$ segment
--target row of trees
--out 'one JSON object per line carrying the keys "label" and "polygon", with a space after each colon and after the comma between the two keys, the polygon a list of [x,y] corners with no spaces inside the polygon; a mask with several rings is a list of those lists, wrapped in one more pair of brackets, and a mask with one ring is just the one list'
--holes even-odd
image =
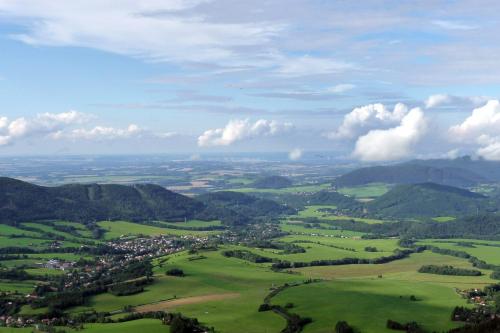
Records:
{"label": "row of trees", "polygon": [[435,265],[424,265],[417,271],[421,273],[426,273],[444,275],[467,276],[480,276],[482,275],[481,271],[473,269],[457,268],[450,265],[441,265],[443,266]]}

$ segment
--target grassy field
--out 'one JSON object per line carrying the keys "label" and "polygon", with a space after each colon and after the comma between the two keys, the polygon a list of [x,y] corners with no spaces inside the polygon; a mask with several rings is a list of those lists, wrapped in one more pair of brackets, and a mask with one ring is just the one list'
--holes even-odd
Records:
{"label": "grassy field", "polygon": [[440,248],[466,252],[488,263],[496,265],[500,265],[500,246],[492,246],[478,245],[485,242],[482,241],[474,240],[461,240],[464,242],[473,242],[475,247],[464,246],[460,245],[456,242],[433,240],[427,240],[417,243],[424,245],[432,245]]}
{"label": "grassy field", "polygon": [[[345,230],[329,229],[309,228],[305,227],[303,223],[295,223],[292,221],[287,222],[281,222],[281,230],[292,233],[301,234],[311,235],[312,234],[321,236],[322,235],[352,237],[356,236],[360,237],[364,233],[358,232]],[[323,225],[326,227],[328,225]]]}
{"label": "grassy field", "polygon": [[332,247],[325,243],[320,244],[314,243],[299,243],[296,244],[306,249],[305,253],[282,254],[280,250],[270,249],[261,249],[241,247],[236,247],[234,248],[249,250],[252,252],[266,257],[295,262],[309,262],[315,260],[340,259],[347,258],[374,258],[382,256],[387,256],[392,254],[393,251],[367,252],[362,248],[354,252],[347,250]]}
{"label": "grassy field", "polygon": [[[44,232],[48,232],[56,235],[61,236],[70,241],[77,243],[80,241],[80,237],[75,236],[66,232],[55,230],[52,226],[39,223],[23,223],[21,224],[27,227],[32,228],[43,231]],[[84,237],[83,235],[80,236]]]}
{"label": "grassy field", "polygon": [[[0,236],[0,244],[4,247],[30,247],[34,249],[47,249],[52,242],[51,240],[35,238],[16,238],[4,237]],[[80,244],[68,241],[63,241],[61,247],[79,247],[82,245]]]}
{"label": "grassy field", "polygon": [[345,187],[339,189],[338,191],[343,194],[354,197],[359,198],[372,198],[380,196],[388,192],[389,188],[386,184],[380,183],[372,183],[374,184],[369,184],[361,186]]}
{"label": "grassy field", "polygon": [[[305,327],[304,332],[308,333],[332,333],[337,321],[345,320],[361,332],[366,333],[395,332],[386,328],[386,321],[390,319],[405,323],[411,321],[416,321],[429,331],[435,330],[440,332],[458,325],[450,320],[450,314],[455,305],[466,305],[465,300],[461,299],[451,288],[425,283],[413,283],[409,282],[379,279],[357,280],[331,281],[289,288],[273,299],[271,303],[280,304],[292,303],[296,306],[292,310],[300,315],[311,317],[314,321]],[[416,296],[418,301],[410,301],[410,295]]]}
{"label": "grassy field", "polygon": [[39,233],[31,231],[24,230],[17,228],[16,227],[3,224],[0,224],[0,236],[1,236],[24,235],[30,237],[39,237],[40,235]]}
{"label": "grassy field", "polygon": [[[94,323],[85,324],[83,331],[79,330],[73,330],[66,327],[60,328],[67,332],[103,333],[134,333],[138,332],[157,333],[167,333],[170,331],[168,326],[162,324],[160,320],[152,319],[141,319],[120,323],[110,323],[106,324]],[[36,333],[40,332],[31,327],[23,328],[10,328],[0,327],[0,333]]]}
{"label": "grassy field", "polygon": [[162,324],[160,320],[154,319],[142,319],[120,323],[102,324],[85,324],[83,332],[88,333],[135,333],[139,332],[156,333],[166,333],[170,331],[168,327]]}
{"label": "grassy field", "polygon": [[383,220],[366,218],[361,218],[346,216],[341,216],[333,214],[321,210],[330,209],[334,209],[337,207],[333,205],[312,205],[310,206],[306,206],[304,210],[299,211],[297,215],[291,216],[290,215],[290,219],[299,218],[311,218],[311,217],[319,219],[328,220],[353,220],[357,222],[361,222],[370,224],[379,223],[383,223]]}
{"label": "grassy field", "polygon": [[64,221],[57,221],[53,223],[61,226],[70,226],[75,228],[82,237],[86,237],[88,238],[92,237],[92,235],[91,231],[86,228],[85,225],[84,225],[80,223]]}
{"label": "grassy field", "polygon": [[447,216],[438,216],[440,217],[435,217],[431,219],[437,222],[447,222],[452,221],[456,219],[455,217]]}
{"label": "grassy field", "polygon": [[408,258],[384,264],[345,265],[341,266],[321,266],[300,268],[294,270],[310,278],[318,278],[331,280],[344,279],[355,279],[359,278],[364,279],[368,278],[375,279],[380,275],[385,279],[397,281],[405,281],[409,283],[432,283],[442,285],[451,288],[467,289],[472,288],[481,288],[496,281],[489,278],[490,271],[482,269],[483,275],[478,277],[456,276],[446,276],[431,274],[418,273],[418,269],[423,265],[431,264],[438,265],[450,265],[461,268],[474,268],[467,260],[433,253],[426,251],[427,252],[412,255]]}
{"label": "grassy field", "polygon": [[[135,295],[118,297],[108,294],[103,294],[92,297],[87,307],[73,308],[73,313],[94,308],[99,311],[109,311],[118,310],[128,304],[136,306],[174,299],[179,300],[195,296],[232,294],[232,297],[220,299],[216,297],[202,298],[200,302],[188,302],[177,304],[171,311],[179,311],[188,316],[196,317],[205,324],[216,327],[219,332],[236,332],[245,326],[245,332],[279,332],[286,324],[281,317],[269,312],[258,312],[257,309],[268,292],[271,286],[301,280],[301,276],[271,272],[265,265],[257,265],[233,258],[227,258],[221,255],[219,250],[202,253],[207,259],[195,260],[188,260],[193,256],[186,253],[171,255],[168,261],[161,266],[155,268],[155,283],[146,287],[146,291]],[[186,274],[184,278],[166,276],[163,272],[172,267],[182,268]],[[165,303],[158,303],[160,309]]]}
{"label": "grassy field", "polygon": [[106,230],[105,235],[106,240],[117,238],[121,236],[126,236],[145,235],[149,236],[158,235],[191,235],[200,236],[217,233],[213,231],[193,231],[177,229],[172,229],[146,225],[122,221],[103,221],[98,223],[99,226]]}
{"label": "grassy field", "polygon": [[220,226],[222,225],[221,221],[217,220],[211,221],[191,220],[189,220],[185,222],[160,222],[167,227],[169,226],[190,227],[201,227],[216,226]]}
{"label": "grassy field", "polygon": [[8,291],[12,292],[17,291],[24,294],[27,293],[32,292],[36,283],[35,281],[12,281],[0,280],[0,292],[4,292]]}
{"label": "grassy field", "polygon": [[322,190],[326,190],[332,186],[328,183],[323,184],[307,185],[294,186],[278,189],[267,189],[253,188],[249,187],[241,188],[231,189],[231,191],[247,193],[255,192],[268,193],[284,194],[285,193],[294,193],[307,192],[309,193],[318,192]]}

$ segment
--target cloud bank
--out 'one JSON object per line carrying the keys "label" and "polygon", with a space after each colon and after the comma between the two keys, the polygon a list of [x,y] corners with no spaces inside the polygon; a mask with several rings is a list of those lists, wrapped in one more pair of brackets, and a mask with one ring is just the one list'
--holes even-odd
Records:
{"label": "cloud bank", "polygon": [[394,128],[372,130],[365,135],[358,138],[355,145],[353,156],[364,161],[384,161],[401,159],[410,156],[413,152],[414,145],[422,138],[426,131],[427,127],[427,123],[423,111],[418,108],[414,108],[407,113],[401,120],[400,124]]}
{"label": "cloud bank", "polygon": [[484,106],[474,109],[469,117],[468,117],[461,123],[450,127],[449,130],[450,139],[461,144],[476,144],[480,146],[476,152],[478,156],[491,160],[500,160],[500,100],[489,100]]}
{"label": "cloud bank", "polygon": [[408,109],[404,104],[400,103],[396,104],[393,111],[388,110],[385,105],[378,103],[355,108],[349,113],[345,115],[342,123],[336,131],[327,134],[327,137],[331,139],[352,139],[362,134],[366,133],[372,129],[387,128],[398,123],[407,113]]}
{"label": "cloud bank", "polygon": [[248,119],[243,120],[230,120],[225,127],[221,128],[206,130],[203,134],[198,137],[198,146],[202,147],[219,146],[229,146],[236,142],[244,140],[262,137],[271,136],[288,131],[294,126],[290,123],[278,123],[278,121],[261,119],[253,123]]}

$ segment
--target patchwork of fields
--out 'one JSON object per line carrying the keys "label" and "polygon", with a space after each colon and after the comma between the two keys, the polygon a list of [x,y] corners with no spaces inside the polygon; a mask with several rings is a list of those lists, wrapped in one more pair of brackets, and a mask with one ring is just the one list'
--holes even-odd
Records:
{"label": "patchwork of fields", "polygon": [[[286,216],[277,225],[282,233],[271,240],[284,248],[276,248],[247,244],[220,244],[216,247],[201,248],[194,251],[184,250],[154,258],[152,274],[153,282],[137,293],[121,296],[106,292],[89,297],[85,303],[68,309],[67,314],[76,315],[93,311],[112,314],[109,318],[117,318],[129,311],[140,313],[151,311],[173,311],[197,319],[205,326],[215,328],[217,332],[234,332],[243,330],[248,333],[279,332],[286,326],[285,318],[272,311],[257,311],[268,295],[281,286],[291,285],[270,298],[270,304],[289,308],[291,313],[310,318],[312,322],[304,327],[304,333],[331,333],[338,321],[346,321],[362,333],[392,332],[385,327],[388,319],[404,323],[414,321],[427,331],[444,331],[462,325],[449,319],[455,306],[472,307],[457,291],[476,288],[480,289],[495,282],[490,278],[491,270],[481,269],[481,276],[447,276],[417,272],[424,265],[450,265],[457,268],[473,269],[472,264],[466,259],[431,252],[427,250],[381,264],[365,263],[383,257],[390,257],[402,249],[398,238],[370,238],[364,233],[340,229],[327,221],[348,220],[354,223],[379,224],[391,221],[336,215],[336,205],[309,205],[295,215]],[[37,279],[22,281],[0,280],[0,291],[28,294],[41,277],[59,276],[69,273],[60,269],[45,267],[49,261],[74,262],[93,258],[60,250],[68,247],[77,248],[87,244],[103,244],[107,241],[119,239],[133,239],[138,236],[190,236],[199,238],[221,235],[224,231],[221,221],[190,220],[185,222],[155,222],[140,224],[127,221],[102,221],[96,223],[104,232],[101,240],[94,239],[92,231],[82,224],[60,221],[45,224],[28,222],[15,226],[0,225],[0,241],[3,247],[26,247],[42,251],[0,261],[0,265],[5,268],[20,267]],[[453,240],[426,240],[419,240],[418,245],[430,245],[445,249],[463,251],[490,264],[500,265],[500,242],[467,239]],[[169,329],[158,320],[140,319],[122,323],[106,324],[85,324],[83,332],[164,332]],[[340,261],[347,258],[366,260],[357,264],[314,264],[282,270],[272,269],[276,262],[309,263],[316,261]],[[379,184],[365,188],[344,189],[344,193],[361,198],[374,197],[388,190]],[[275,193],[322,190],[324,185],[286,188]],[[20,313],[27,316],[47,312],[48,307],[34,308],[24,304]],[[225,256],[226,251],[240,251],[250,256],[244,258]],[[31,330],[0,328],[0,332],[31,332]],[[166,273],[174,269],[181,270],[185,276],[171,276]],[[47,235],[58,238],[57,251],[50,251],[54,244]],[[435,220],[445,223],[453,218],[442,217]],[[309,218],[317,218],[317,223],[305,222]],[[242,193],[254,191],[250,188],[241,188]],[[265,258],[264,262],[252,261],[252,258]],[[220,229],[207,231],[208,226]]]}

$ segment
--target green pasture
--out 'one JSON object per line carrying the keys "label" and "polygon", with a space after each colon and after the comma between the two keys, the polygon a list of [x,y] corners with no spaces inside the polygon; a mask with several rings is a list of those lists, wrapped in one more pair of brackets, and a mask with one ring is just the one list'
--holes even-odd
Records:
{"label": "green pasture", "polygon": [[28,237],[39,237],[40,235],[39,233],[31,231],[29,231],[17,228],[13,226],[2,224],[0,224],[0,236],[24,235]]}
{"label": "green pasture", "polygon": [[34,281],[16,281],[0,280],[0,292],[5,292],[9,291],[12,292],[17,291],[21,293],[26,294],[31,292],[34,290],[36,282]]}
{"label": "green pasture", "polygon": [[192,227],[196,228],[199,227],[220,226],[222,225],[221,221],[217,220],[210,221],[194,220],[189,220],[185,222],[159,222],[163,225],[168,228],[170,226],[188,227]]}
{"label": "green pasture", "polygon": [[431,219],[437,222],[447,222],[452,221],[456,219],[455,217],[447,216],[437,216],[439,217],[435,217]]}
{"label": "green pasture", "polygon": [[[333,229],[308,228],[305,227],[304,224],[299,221],[285,221],[281,223],[281,229],[286,232],[298,234],[304,234],[311,235],[311,234],[319,236],[324,235],[343,237],[353,237],[357,236],[360,237],[363,233],[354,231]],[[326,224],[323,226],[328,227]]]}
{"label": "green pasture", "polygon": [[[446,242],[435,240],[427,240],[417,243],[420,245],[430,245],[435,246],[440,248],[453,250],[466,252],[490,264],[500,265],[500,246],[494,246],[478,245],[484,241],[475,241],[479,243],[474,243],[473,247],[463,246],[458,244],[459,241],[449,240],[444,241]],[[464,242],[470,242],[470,240],[464,240]]]}
{"label": "green pasture", "polygon": [[[180,299],[193,296],[228,294],[236,294],[236,298],[181,305],[174,309],[188,316],[197,318],[206,325],[216,327],[219,332],[235,332],[244,327],[246,332],[278,332],[285,327],[284,319],[270,312],[262,313],[256,310],[273,285],[302,280],[302,276],[271,272],[266,265],[257,265],[233,258],[227,258],[221,255],[220,251],[209,251],[202,253],[207,259],[188,260],[193,257],[185,252],[168,256],[168,261],[159,266],[155,267],[155,282],[145,288],[145,292],[135,295],[118,297],[108,294],[103,294],[92,297],[87,306],[74,308],[70,311],[77,312],[93,308],[99,311],[109,311],[118,310],[127,305],[137,306],[175,298]],[[172,267],[181,268],[186,274],[185,278],[167,276],[163,273]]]}
{"label": "green pasture", "polygon": [[195,231],[176,229],[171,229],[154,226],[122,221],[102,221],[97,224],[106,231],[104,236],[106,240],[118,238],[122,236],[131,236],[144,235],[148,236],[161,235],[176,235],[180,236],[184,235],[205,236],[211,234],[218,233],[213,231]]}
{"label": "green pasture", "polygon": [[350,196],[358,198],[372,198],[380,196],[384,194],[389,191],[389,185],[382,183],[374,183],[370,184],[360,186],[342,187],[337,191],[341,193]]}
{"label": "green pasture", "polygon": [[[52,241],[47,239],[31,238],[24,237],[20,238],[16,238],[4,237],[0,236],[0,243],[2,247],[29,247],[35,249],[43,249],[48,248]],[[82,245],[73,242],[67,241],[62,241],[61,247],[79,247]]]}
{"label": "green pasture", "polygon": [[480,270],[484,275],[475,277],[465,276],[448,276],[432,274],[419,273],[418,270],[421,266],[430,264],[437,265],[451,265],[455,267],[473,269],[472,265],[465,259],[448,256],[426,251],[422,253],[413,254],[408,258],[398,260],[384,264],[366,264],[356,265],[326,266],[306,267],[293,270],[299,272],[305,276],[311,278],[318,278],[331,280],[354,279],[378,279],[380,275],[384,279],[395,281],[404,281],[410,283],[431,283],[441,285],[450,288],[468,289],[473,288],[483,288],[484,286],[497,282],[489,277],[491,271],[487,270]]}
{"label": "green pasture", "polygon": [[91,231],[87,229],[85,225],[80,223],[64,221],[57,221],[53,224],[64,226],[70,226],[75,228],[82,237],[90,238],[93,237]]}
{"label": "green pasture", "polygon": [[[336,280],[294,287],[287,289],[273,298],[272,303],[284,305],[292,302],[295,306],[292,311],[303,316],[311,317],[313,322],[305,327],[304,333],[332,333],[336,323],[343,320],[355,327],[359,332],[368,333],[395,332],[386,328],[386,323],[388,319],[404,323],[415,321],[429,331],[444,331],[459,325],[449,319],[451,312],[456,305],[466,305],[465,301],[458,296],[453,289],[428,283],[414,283],[410,282],[379,279],[369,279],[365,280]],[[416,296],[417,301],[410,301],[410,295]]]}
{"label": "green pasture", "polygon": [[60,230],[55,230],[52,226],[43,224],[41,223],[34,223],[31,222],[27,223],[22,223],[24,226],[36,229],[41,231],[50,233],[63,237],[66,239],[75,243],[78,243],[80,240],[80,238],[66,232],[58,231]]}
{"label": "green pasture", "polygon": [[249,187],[241,188],[231,189],[231,191],[246,193],[258,192],[265,193],[286,194],[295,193],[299,193],[303,192],[312,193],[317,192],[331,188],[331,183],[323,183],[325,184],[305,185],[293,186],[284,188],[276,189],[267,189],[253,188]]}

